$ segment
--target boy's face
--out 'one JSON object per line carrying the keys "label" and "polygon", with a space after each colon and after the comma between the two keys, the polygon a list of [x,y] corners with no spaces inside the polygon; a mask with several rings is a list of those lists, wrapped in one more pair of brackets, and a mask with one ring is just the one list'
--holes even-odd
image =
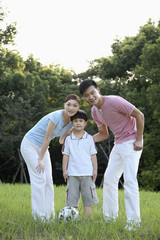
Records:
{"label": "boy's face", "polygon": [[75,131],[79,131],[77,132],[83,131],[87,123],[84,119],[78,118],[77,118],[73,120],[72,123]]}
{"label": "boy's face", "polygon": [[101,97],[99,88],[95,88],[93,85],[91,86],[87,89],[86,90],[83,95],[83,97],[89,104],[93,105],[97,105],[100,99],[100,97]]}

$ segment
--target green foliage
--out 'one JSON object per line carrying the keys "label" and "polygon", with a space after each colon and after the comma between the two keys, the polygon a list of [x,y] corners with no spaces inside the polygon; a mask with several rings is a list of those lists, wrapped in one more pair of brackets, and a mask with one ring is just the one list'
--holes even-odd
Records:
{"label": "green foliage", "polygon": [[[93,78],[97,77],[102,80],[98,82],[102,95],[119,95],[125,98],[132,103],[144,113],[145,117],[144,144],[144,148],[140,163],[139,171],[139,175],[138,175],[140,186],[147,189],[160,190],[159,171],[160,147],[159,149],[160,113],[160,93],[159,95],[160,84],[160,20],[157,26],[150,19],[145,25],[140,27],[139,32],[135,37],[127,37],[122,41],[116,38],[112,46],[112,50],[113,56],[105,57],[92,61],[89,69],[91,73],[90,75],[88,70],[85,75],[89,78]],[[83,75],[78,74],[79,81],[85,76],[84,72]]]}
{"label": "green foliage", "polygon": [[[5,28],[3,27],[1,27],[1,25],[4,21],[4,19],[6,15],[3,10],[3,9],[0,4],[0,50],[1,48],[1,47],[5,45],[12,44],[14,43],[14,38],[17,32],[16,27],[16,23],[10,24],[5,24]],[[0,3],[1,5],[1,1]]]}
{"label": "green foliage", "polygon": [[[13,160],[8,165],[1,169],[1,177],[2,181],[12,181],[16,170],[15,165],[18,167],[19,163],[18,151],[17,150],[20,146],[21,141],[26,132],[43,116],[49,112],[63,107],[64,99],[69,93],[78,93],[77,85],[72,80],[74,73],[65,69],[60,67],[60,65],[52,65],[49,67],[44,66],[34,58],[31,54],[25,62],[17,51],[11,51],[5,48],[1,48],[0,55],[0,132],[0,167],[4,165],[9,160]],[[16,32],[10,30],[10,37],[2,39],[1,43],[9,43]],[[5,36],[6,32],[0,30],[0,32]],[[57,152],[61,157],[61,151]],[[58,141],[54,142],[59,146]]]}
{"label": "green foliage", "polygon": [[[8,44],[13,44],[16,31],[16,24],[7,24],[3,28],[5,14],[0,4],[0,106],[0,167],[4,165],[6,161],[11,160],[14,164],[1,169],[1,177],[3,181],[11,181],[16,170],[12,166],[18,167],[19,159],[17,150],[20,146],[21,141],[26,132],[44,115],[55,110],[63,108],[64,98],[71,93],[79,94],[78,87],[79,82],[86,78],[92,78],[99,81],[98,82],[102,95],[119,95],[125,98],[132,103],[145,114],[144,149],[140,163],[139,172],[139,183],[143,188],[155,190],[160,190],[160,183],[158,179],[159,171],[160,152],[159,148],[160,114],[160,93],[159,95],[160,84],[160,20],[157,26],[149,19],[145,25],[140,27],[137,35],[132,37],[127,37],[122,41],[119,39],[115,39],[112,45],[112,56],[105,57],[98,59],[92,60],[87,71],[76,75],[73,71],[65,69],[59,65],[44,66],[31,54],[25,62],[18,51],[11,51],[4,47]],[[104,172],[107,165],[107,160],[114,140],[111,132],[109,139],[97,145],[98,151],[98,174],[97,183],[101,184]],[[62,175],[61,164],[62,157],[61,152],[61,147],[58,142],[56,138],[51,144],[50,149],[52,161],[55,184],[64,184]],[[96,125],[92,119],[90,110],[91,108],[82,98],[81,103],[81,108],[87,112],[89,120],[85,130],[94,135],[97,131]]]}
{"label": "green foliage", "polygon": [[[0,82],[1,86],[0,91],[0,140],[0,157],[1,163],[5,162],[11,155],[14,159],[14,162],[18,162],[18,157],[17,150],[20,146],[21,141],[26,132],[43,116],[49,112],[63,107],[64,100],[67,95],[71,93],[78,93],[78,90],[76,86],[72,81],[72,73],[58,66],[47,67],[40,64],[37,61],[30,57],[25,61],[19,56],[19,53],[16,54],[11,51],[4,49],[0,56],[1,56],[1,65]],[[8,179],[5,173],[1,180]],[[67,88],[69,84],[71,88]],[[27,69],[26,67],[26,63],[27,61]],[[61,153],[59,150],[59,156]],[[8,58],[3,57],[4,55]]]}

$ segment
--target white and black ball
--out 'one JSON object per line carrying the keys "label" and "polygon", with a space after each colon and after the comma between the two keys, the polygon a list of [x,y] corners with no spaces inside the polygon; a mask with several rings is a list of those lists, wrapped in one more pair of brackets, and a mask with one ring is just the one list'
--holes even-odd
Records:
{"label": "white and black ball", "polygon": [[79,218],[79,213],[77,209],[76,208],[67,206],[60,210],[58,217],[60,221],[65,221],[67,222],[75,220]]}

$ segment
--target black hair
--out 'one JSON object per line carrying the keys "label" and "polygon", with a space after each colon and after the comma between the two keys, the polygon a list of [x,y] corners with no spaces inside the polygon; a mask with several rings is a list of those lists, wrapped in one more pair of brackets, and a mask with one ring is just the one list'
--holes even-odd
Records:
{"label": "black hair", "polygon": [[82,110],[79,110],[75,115],[71,116],[71,121],[72,121],[78,118],[83,119],[86,121],[88,120],[88,118],[86,112]]}
{"label": "black hair", "polygon": [[97,88],[97,85],[95,81],[90,79],[86,79],[84,80],[80,83],[79,90],[80,94],[83,95],[86,90],[91,86],[95,86],[93,87]]}

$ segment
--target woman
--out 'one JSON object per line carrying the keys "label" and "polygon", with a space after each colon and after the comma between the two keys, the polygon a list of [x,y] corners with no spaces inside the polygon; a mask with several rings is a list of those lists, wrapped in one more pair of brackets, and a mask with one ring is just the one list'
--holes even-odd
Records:
{"label": "woman", "polygon": [[52,175],[51,161],[48,149],[51,139],[61,136],[64,138],[68,132],[72,127],[72,124],[69,118],[72,116],[79,110],[80,106],[80,99],[76,94],[71,94],[66,97],[64,105],[64,109],[60,110],[50,113],[42,118],[34,127],[27,132],[22,141],[21,146],[21,152],[24,159],[27,165],[29,173],[31,185],[31,192],[32,212],[33,218],[39,217],[43,220],[49,219],[55,216],[54,207],[54,193]]}

